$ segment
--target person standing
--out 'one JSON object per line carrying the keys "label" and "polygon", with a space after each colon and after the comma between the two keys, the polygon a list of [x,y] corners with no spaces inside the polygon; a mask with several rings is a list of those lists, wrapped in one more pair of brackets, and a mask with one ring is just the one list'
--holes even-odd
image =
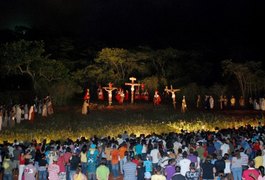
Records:
{"label": "person standing", "polygon": [[182,155],[183,159],[180,160],[179,164],[181,168],[181,173],[184,177],[185,176],[187,171],[189,171],[191,162],[187,157],[187,153],[185,150]]}
{"label": "person standing", "polygon": [[48,179],[53,180],[59,180],[59,176],[60,168],[58,164],[57,166],[57,158],[54,158],[52,163],[48,166],[48,172],[49,176]]}
{"label": "person standing", "polygon": [[119,150],[118,152],[117,147],[115,143],[113,146],[113,149],[111,153],[111,161],[112,169],[113,177],[116,178],[119,176]]}
{"label": "person standing", "polygon": [[231,168],[233,176],[233,179],[236,180],[241,180],[242,178],[242,160],[240,154],[240,153],[238,150],[234,152],[233,155],[231,163]]}
{"label": "person standing", "polygon": [[9,154],[6,154],[4,159],[3,163],[2,167],[3,166],[4,173],[3,178],[3,180],[12,180],[13,177],[11,176],[13,175],[12,170],[12,160],[11,162]]}
{"label": "person standing", "polygon": [[163,175],[162,170],[162,169],[159,165],[156,169],[155,167],[154,173],[151,177],[151,180],[166,180],[166,177]]}
{"label": "person standing", "polygon": [[21,121],[21,110],[20,105],[17,105],[16,108],[16,121],[19,125]]}
{"label": "person standing", "polygon": [[70,161],[70,180],[73,180],[73,177],[76,172],[77,169],[80,163],[80,158],[77,153],[75,149],[73,153],[72,154],[72,158],[71,156],[69,163]]}
{"label": "person standing", "polygon": [[232,94],[230,101],[230,105],[233,110],[235,108],[236,100],[234,96]]}
{"label": "person standing", "polygon": [[210,109],[213,110],[214,108],[214,99],[211,95],[209,98]]}
{"label": "person standing", "polygon": [[73,180],[87,180],[87,179],[86,175],[81,172],[81,168],[79,167],[78,167],[74,175],[73,176]]}
{"label": "person standing", "polygon": [[118,148],[119,152],[120,164],[120,173],[123,174],[123,165],[126,163],[127,159],[127,155],[125,154],[127,150],[127,145],[124,141],[120,146],[119,150]]}
{"label": "person standing", "polygon": [[211,162],[211,157],[209,156],[207,156],[204,163],[203,162],[201,166],[202,172],[202,179],[207,180],[212,180],[214,179],[215,171],[214,165]]}
{"label": "person standing", "polygon": [[137,165],[135,163],[131,162],[131,157],[127,156],[127,160],[125,164],[123,166],[124,176],[124,180],[136,180],[137,178]]}
{"label": "person standing", "polygon": [[156,106],[160,104],[161,103],[161,99],[160,95],[159,95],[157,90],[156,89],[153,100],[154,106]]}
{"label": "person standing", "polygon": [[165,172],[166,178],[167,180],[171,180],[172,177],[175,173],[175,163],[176,165],[175,159],[169,159],[168,164],[165,168]]}
{"label": "person standing", "polygon": [[196,167],[195,163],[191,162],[193,163],[190,163],[190,170],[186,172],[186,176],[185,174],[186,180],[199,180],[200,178],[200,173],[196,168]]}
{"label": "person standing", "polygon": [[109,179],[110,171],[108,167],[107,166],[107,159],[103,158],[102,157],[100,164],[101,165],[97,167],[96,172],[96,176],[98,180],[107,180]]}
{"label": "person standing", "polygon": [[159,159],[161,158],[161,155],[158,149],[158,145],[156,144],[155,144],[153,149],[151,150],[150,154],[152,161],[152,166],[153,168],[157,168],[158,166]]}
{"label": "person standing", "polygon": [[27,180],[34,180],[36,179],[37,171],[36,167],[33,165],[34,161],[34,159],[30,159],[29,162],[30,163],[26,165],[24,171],[24,179]]}
{"label": "person standing", "polygon": [[[248,163],[249,168],[244,171],[243,170],[242,180],[254,180],[252,179],[258,178],[259,174],[260,174],[258,170],[255,169],[255,164],[253,160],[249,161],[249,165]],[[254,176],[255,178],[253,178]]]}
{"label": "person standing", "polygon": [[39,180],[46,180],[47,178],[47,170],[48,164],[45,158],[45,154],[41,154],[41,159],[39,161],[38,176]]}
{"label": "person standing", "polygon": [[181,167],[180,166],[176,166],[175,169],[175,175],[174,173],[171,179],[174,180],[185,180],[185,176],[184,176],[180,173],[181,169]]}
{"label": "person standing", "polygon": [[25,165],[25,156],[24,152],[21,152],[19,156],[19,173],[18,180],[22,180],[22,176],[24,171]]}
{"label": "person standing", "polygon": [[183,96],[181,110],[181,112],[184,113],[187,111],[187,106],[185,96]]}
{"label": "person standing", "polygon": [[89,150],[87,152],[87,162],[88,178],[90,180],[96,180],[96,170],[97,162],[97,158],[99,154],[99,152],[96,148],[96,145],[95,144],[91,144]]}

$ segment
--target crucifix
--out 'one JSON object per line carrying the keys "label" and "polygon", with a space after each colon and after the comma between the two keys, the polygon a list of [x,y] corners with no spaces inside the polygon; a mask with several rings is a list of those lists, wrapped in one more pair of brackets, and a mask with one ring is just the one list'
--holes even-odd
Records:
{"label": "crucifix", "polygon": [[130,86],[131,86],[131,102],[133,105],[134,101],[134,92],[135,88],[133,87],[137,86],[141,86],[141,84],[137,83],[135,83],[136,79],[135,77],[131,77],[128,79],[132,82],[130,83],[125,83],[125,85]]}
{"label": "crucifix", "polygon": [[170,89],[169,90],[167,85],[165,89],[165,90],[167,93],[171,93],[173,95],[171,96],[173,101],[173,106],[175,110],[176,108],[176,97],[175,93],[181,90],[179,89],[173,89],[173,88],[172,84]]}
{"label": "crucifix", "polygon": [[112,91],[116,90],[118,88],[114,87],[113,88],[113,83],[110,82],[108,87],[104,87],[102,88],[108,92],[108,101],[110,107],[112,103]]}

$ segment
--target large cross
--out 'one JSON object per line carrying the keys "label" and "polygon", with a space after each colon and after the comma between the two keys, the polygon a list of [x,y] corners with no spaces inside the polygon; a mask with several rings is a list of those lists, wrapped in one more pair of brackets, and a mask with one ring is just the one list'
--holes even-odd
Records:
{"label": "large cross", "polygon": [[110,107],[112,103],[112,91],[116,90],[118,88],[114,87],[113,88],[113,83],[110,82],[108,87],[104,87],[102,88],[108,92],[108,101]]}
{"label": "large cross", "polygon": [[169,90],[167,85],[165,89],[165,90],[167,93],[171,93],[172,94],[173,106],[175,110],[176,108],[176,97],[175,93],[181,90],[179,89],[173,89],[173,88],[172,84],[170,89]]}
{"label": "large cross", "polygon": [[135,83],[136,79],[135,77],[131,77],[128,79],[132,82],[130,83],[125,83],[125,85],[130,86],[131,86],[131,102],[133,105],[134,101],[134,92],[135,88],[133,87],[137,86],[141,86],[141,84],[137,83]]}

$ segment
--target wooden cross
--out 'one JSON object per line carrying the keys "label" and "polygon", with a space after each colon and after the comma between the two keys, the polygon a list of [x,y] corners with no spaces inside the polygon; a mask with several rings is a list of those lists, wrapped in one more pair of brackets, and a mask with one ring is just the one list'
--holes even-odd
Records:
{"label": "wooden cross", "polygon": [[118,88],[114,87],[113,88],[113,83],[110,82],[108,87],[104,87],[102,88],[108,92],[108,101],[110,107],[112,103],[112,91],[116,90]]}
{"label": "wooden cross", "polygon": [[132,82],[130,83],[125,83],[125,85],[130,86],[131,86],[131,102],[133,105],[134,101],[134,92],[135,88],[133,87],[137,86],[141,86],[141,84],[137,83],[135,83],[136,79],[135,77],[131,77],[128,79]]}
{"label": "wooden cross", "polygon": [[171,93],[172,94],[173,106],[175,110],[176,108],[176,97],[175,92],[177,92],[181,90],[179,89],[173,89],[173,88],[172,84],[170,89],[169,90],[167,85],[165,89],[165,90],[167,93]]}

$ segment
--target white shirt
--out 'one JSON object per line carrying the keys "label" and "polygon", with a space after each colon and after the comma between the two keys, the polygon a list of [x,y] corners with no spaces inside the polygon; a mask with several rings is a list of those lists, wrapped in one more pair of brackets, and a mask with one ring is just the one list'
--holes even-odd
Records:
{"label": "white shirt", "polygon": [[226,152],[227,154],[229,149],[230,149],[228,144],[224,143],[223,145],[222,143],[220,150],[221,148],[222,154],[223,157]]}
{"label": "white shirt", "polygon": [[158,163],[159,161],[159,156],[158,158],[159,150],[157,149],[152,149],[150,153],[150,155],[152,158],[152,163]]}
{"label": "white shirt", "polygon": [[190,170],[190,165],[191,161],[189,159],[185,158],[181,160],[180,160],[179,164],[181,168],[181,172],[180,172],[184,177],[186,174],[186,172]]}

